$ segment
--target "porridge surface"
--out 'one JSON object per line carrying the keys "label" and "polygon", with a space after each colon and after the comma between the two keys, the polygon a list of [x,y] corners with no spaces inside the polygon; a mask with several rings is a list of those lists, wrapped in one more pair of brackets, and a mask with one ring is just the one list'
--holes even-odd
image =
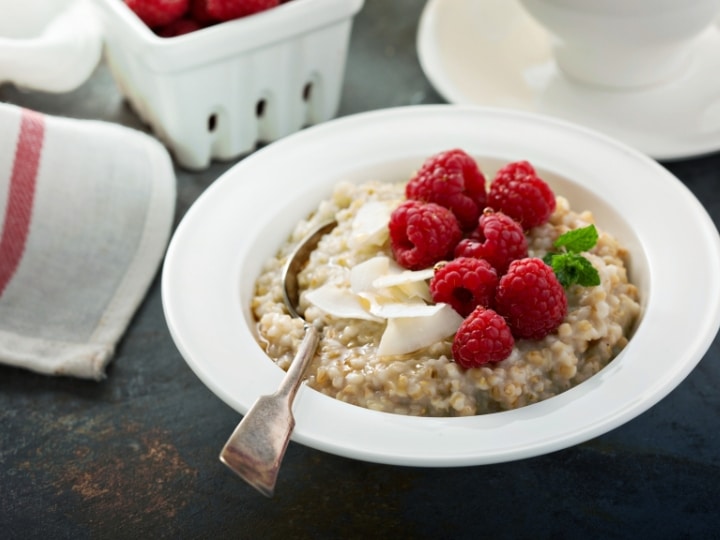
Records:
{"label": "porridge surface", "polygon": [[[465,370],[452,361],[451,336],[413,354],[401,356],[379,356],[376,351],[386,323],[353,319],[335,319],[305,300],[305,291],[327,283],[348,284],[351,267],[379,255],[392,257],[388,241],[380,244],[357,238],[352,224],[360,208],[371,201],[385,201],[394,206],[404,201],[404,183],[369,182],[361,185],[342,183],[309,219],[298,224],[285,245],[265,265],[257,283],[251,308],[257,320],[258,339],[268,355],[283,369],[287,369],[303,336],[303,322],[287,315],[282,298],[280,277],[282,266],[291,250],[315,225],[335,217],[339,225],[322,239],[299,278],[301,307],[308,322],[322,323],[322,338],[315,357],[308,371],[307,382],[313,388],[337,399],[374,410],[417,416],[450,416],[473,415],[517,408],[549,398],[575,386],[598,372],[623,349],[640,309],[636,287],[628,282],[625,264],[627,253],[613,237],[601,230],[596,247],[584,254],[593,264],[601,277],[601,285],[593,287],[572,286],[567,290],[568,314],[557,331],[540,340],[517,340],[510,356],[501,362]],[[590,212],[577,213],[570,209],[567,200],[558,195],[556,209],[547,224],[531,229],[528,233],[529,257],[543,257],[561,233],[594,223]]]}

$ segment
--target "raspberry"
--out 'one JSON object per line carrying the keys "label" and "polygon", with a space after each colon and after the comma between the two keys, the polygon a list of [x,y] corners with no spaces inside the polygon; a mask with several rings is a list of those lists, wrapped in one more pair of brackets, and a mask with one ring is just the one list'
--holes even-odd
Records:
{"label": "raspberry", "polygon": [[526,257],[528,253],[528,245],[523,229],[519,223],[501,212],[495,212],[487,209],[480,218],[478,229],[467,238],[460,241],[456,247],[454,253],[456,257],[471,257],[485,259],[497,270],[498,274],[503,274],[513,260]]}
{"label": "raspberry", "polygon": [[202,28],[201,24],[192,19],[183,17],[157,29],[157,33],[159,36],[167,38],[171,37],[175,37],[193,32]]}
{"label": "raspberry", "polygon": [[510,355],[514,346],[514,338],[505,320],[493,310],[478,306],[461,324],[454,338],[452,346],[453,360],[465,369],[477,367],[490,362],[500,362]]}
{"label": "raspberry", "polygon": [[226,21],[254,14],[275,7],[279,5],[279,0],[205,0],[207,14],[215,19],[219,21]]}
{"label": "raspberry", "polygon": [[167,25],[180,18],[188,11],[190,0],[126,0],[127,5],[149,28],[156,28]]}
{"label": "raspberry", "polygon": [[551,267],[538,258],[525,258],[511,262],[507,272],[499,281],[495,298],[495,307],[499,314],[506,318],[515,338],[540,339],[557,329],[562,322],[567,312],[567,300],[564,289],[557,279]]}
{"label": "raspberry", "polygon": [[436,262],[450,257],[454,248],[462,234],[456,218],[450,210],[437,204],[410,200],[403,203],[391,213],[389,225],[389,232],[392,251],[397,262],[403,267],[414,270],[432,267]]}
{"label": "raspberry", "polygon": [[190,10],[191,18],[196,21],[202,26],[208,26],[218,22],[208,11],[208,4],[209,0],[191,0]]}
{"label": "raspberry", "polygon": [[488,197],[488,203],[494,210],[503,212],[519,222],[526,229],[541,225],[547,221],[555,209],[556,203],[554,194],[547,184],[538,176],[530,163],[526,161],[519,161],[507,165],[499,170],[490,186]]}
{"label": "raspberry", "polygon": [[427,159],[406,186],[406,198],[436,203],[451,209],[456,216],[463,230],[468,230],[475,227],[479,216],[486,204],[485,178],[474,159],[462,150],[454,149],[439,153]]}
{"label": "raspberry", "polygon": [[443,302],[452,306],[458,313],[464,317],[468,316],[477,306],[489,307],[494,295],[498,280],[496,270],[486,261],[481,259],[460,257],[436,268],[434,275],[430,282],[430,292],[435,303]]}

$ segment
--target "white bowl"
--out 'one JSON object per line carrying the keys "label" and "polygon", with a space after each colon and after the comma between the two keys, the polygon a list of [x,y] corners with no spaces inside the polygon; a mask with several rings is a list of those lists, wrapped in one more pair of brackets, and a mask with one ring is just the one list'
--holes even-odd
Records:
{"label": "white bowl", "polygon": [[162,277],[162,293],[167,324],[181,354],[200,379],[221,399],[243,414],[258,396],[274,391],[284,375],[255,342],[250,304],[253,286],[264,261],[274,253],[298,220],[306,216],[339,180],[361,181],[371,179],[405,180],[428,155],[457,146],[476,156],[486,171],[519,158],[531,161],[559,194],[567,197],[574,209],[592,209],[600,226],[617,236],[631,251],[631,279],[639,286],[643,313],[629,345],[609,366],[587,381],[556,397],[513,411],[464,418],[419,418],[372,411],[335,400],[304,386],[295,403],[295,441],[326,451],[363,460],[407,465],[450,466],[490,463],[523,458],[564,448],[607,432],[642,413],[675,388],[704,356],[720,325],[720,241],[716,228],[700,203],[673,175],[646,156],[595,132],[556,120],[509,111],[442,105],[384,110],[331,121],[277,141],[240,162],[204,192],[181,221],[170,244]]}
{"label": "white bowl", "polygon": [[121,91],[139,115],[173,152],[178,162],[188,169],[204,169],[213,158],[229,160],[253,149],[259,141],[270,142],[294,132],[305,126],[326,121],[336,114],[341,92],[348,44],[353,15],[363,6],[363,0],[294,0],[258,14],[216,25],[178,37],[164,38],[154,34],[121,0],[96,0],[98,12],[104,27],[107,62]]}

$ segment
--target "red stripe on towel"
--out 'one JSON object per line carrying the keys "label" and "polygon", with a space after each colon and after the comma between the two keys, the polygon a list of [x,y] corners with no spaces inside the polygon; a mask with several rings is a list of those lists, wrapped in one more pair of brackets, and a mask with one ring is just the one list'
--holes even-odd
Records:
{"label": "red stripe on towel", "polygon": [[15,273],[21,261],[29,232],[38,171],[44,138],[45,127],[43,115],[23,108],[21,119],[20,128],[10,181],[2,233],[0,240],[0,297]]}

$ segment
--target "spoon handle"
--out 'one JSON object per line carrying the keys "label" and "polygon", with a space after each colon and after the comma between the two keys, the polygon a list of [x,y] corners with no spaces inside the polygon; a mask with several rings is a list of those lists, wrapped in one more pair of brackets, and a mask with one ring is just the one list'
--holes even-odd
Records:
{"label": "spoon handle", "polygon": [[299,346],[288,370],[275,394],[280,398],[287,399],[289,409],[290,407],[308,366],[313,358],[319,342],[319,331],[311,324],[305,322],[304,329],[305,333],[302,341]]}
{"label": "spoon handle", "polygon": [[278,390],[270,395],[261,396],[247,412],[226,443],[220,454],[220,460],[244,480],[266,496],[272,497],[278,472],[295,424],[292,408],[293,401],[307,366],[313,357],[319,341],[319,333],[314,326],[306,323],[304,337],[292,362]]}

